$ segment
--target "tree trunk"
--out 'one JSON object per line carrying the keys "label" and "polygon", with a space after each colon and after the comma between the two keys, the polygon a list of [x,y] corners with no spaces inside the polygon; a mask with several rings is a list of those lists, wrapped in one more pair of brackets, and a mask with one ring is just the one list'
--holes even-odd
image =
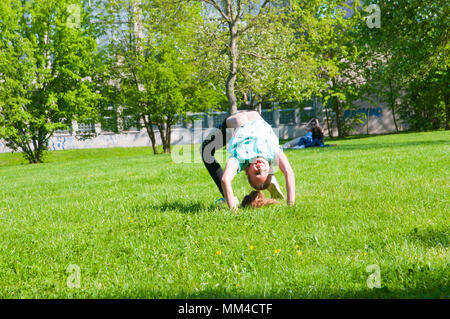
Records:
{"label": "tree trunk", "polygon": [[237,112],[237,101],[235,93],[235,84],[237,73],[238,49],[238,47],[237,22],[229,23],[230,39],[230,48],[229,53],[230,59],[229,74],[226,83],[226,92],[229,108],[230,114],[233,114]]}
{"label": "tree trunk", "polygon": [[257,103],[259,104],[255,107],[255,109],[261,116],[262,108],[261,103]]}
{"label": "tree trunk", "polygon": [[36,141],[37,140],[32,139],[33,147],[33,149],[27,145],[23,145],[20,147],[22,150],[26,159],[27,159],[30,164],[32,164],[41,163],[42,161],[41,157],[39,153],[38,148]]}
{"label": "tree trunk", "polygon": [[395,103],[392,84],[392,77],[389,77],[389,81],[390,97],[390,105],[392,113],[394,123],[396,130],[397,134],[399,131],[396,119],[395,112]]}
{"label": "tree trunk", "polygon": [[367,111],[367,126],[366,131],[367,135],[369,135],[369,131],[370,119],[370,106],[368,106]]}
{"label": "tree trunk", "polygon": [[165,152],[165,132],[164,123],[158,123],[157,125],[160,132],[162,144],[163,144],[163,152]]}
{"label": "tree trunk", "polygon": [[325,107],[325,111],[327,126],[328,134],[330,138],[333,138],[333,134],[332,129],[330,126],[329,119],[328,107],[326,105]]}
{"label": "tree trunk", "polygon": [[338,133],[338,137],[343,137],[344,134],[343,133],[341,120],[340,109],[340,102],[339,102],[337,97],[335,97],[333,98],[334,104],[334,110],[336,118],[336,122]]}
{"label": "tree trunk", "polygon": [[160,131],[162,143],[163,145],[163,152],[166,153],[170,153],[171,149],[170,150],[171,134],[171,122],[170,120],[165,123],[163,123],[157,124]]}
{"label": "tree trunk", "polygon": [[164,150],[164,153],[170,153],[171,151],[171,123],[169,120],[166,125],[166,137],[165,142],[163,146]]}
{"label": "tree trunk", "polygon": [[25,152],[25,157],[28,161],[30,164],[34,164],[39,163],[35,156],[34,151],[30,150],[30,151]]}
{"label": "tree trunk", "polygon": [[32,149],[33,159],[36,161],[33,163],[38,163],[39,161],[38,142],[37,144],[36,138],[35,140],[34,138],[32,139],[33,145],[33,151]]}
{"label": "tree trunk", "polygon": [[40,154],[40,152],[41,151],[37,150],[35,152],[36,163],[40,163],[42,162]]}
{"label": "tree trunk", "polygon": [[450,130],[450,110],[449,99],[449,95],[450,94],[446,93],[445,98],[446,116],[446,124],[445,128],[446,130]]}
{"label": "tree trunk", "polygon": [[33,150],[31,150],[32,159],[31,157],[32,163],[40,163],[44,162],[42,160],[43,146],[40,141],[39,138],[40,137],[34,137],[32,138],[33,146]]}
{"label": "tree trunk", "polygon": [[152,148],[155,155],[158,154],[155,135],[153,128],[153,124],[151,120],[147,120],[145,114],[142,114],[142,116],[146,130],[148,134],[152,144]]}
{"label": "tree trunk", "polygon": [[445,98],[446,112],[446,124],[445,128],[446,130],[450,130],[450,112],[449,97],[447,94]]}
{"label": "tree trunk", "polygon": [[35,150],[36,156],[37,161],[40,163],[42,162],[43,153],[44,149],[44,145],[43,144],[41,131],[39,131],[39,137],[37,141],[37,149]]}
{"label": "tree trunk", "polygon": [[450,130],[450,106],[449,101],[450,97],[449,90],[449,80],[448,82],[449,75],[449,71],[448,68],[445,76],[446,80],[444,80],[444,85],[445,83],[444,90],[444,100],[446,111],[446,123],[445,128],[446,130]]}

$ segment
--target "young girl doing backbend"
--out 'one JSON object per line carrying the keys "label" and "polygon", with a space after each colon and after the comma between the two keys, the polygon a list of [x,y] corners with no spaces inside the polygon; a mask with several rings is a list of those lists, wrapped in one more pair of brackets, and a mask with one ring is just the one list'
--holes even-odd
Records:
{"label": "young girl doing backbend", "polygon": [[[244,170],[247,175],[249,184],[259,192],[253,192],[243,199],[242,206],[248,205],[258,207],[276,202],[270,199],[265,199],[260,191],[266,189],[270,192],[272,198],[284,198],[273,174],[273,164],[277,165],[285,176],[288,205],[293,205],[295,201],[295,179],[293,171],[287,158],[279,146],[279,142],[270,125],[255,111],[241,111],[227,117],[219,127],[203,141],[201,148],[202,159],[209,173],[227,202],[229,208],[235,210],[239,204],[235,201],[231,183],[236,174]],[[230,156],[223,171],[214,156],[216,151],[227,145],[227,128],[231,130],[232,136],[229,142],[228,150]]]}

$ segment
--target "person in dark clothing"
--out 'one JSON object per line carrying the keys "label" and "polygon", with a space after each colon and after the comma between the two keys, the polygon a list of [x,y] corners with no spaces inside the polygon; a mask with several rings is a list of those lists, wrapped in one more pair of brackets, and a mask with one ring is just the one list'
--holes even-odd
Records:
{"label": "person in dark clothing", "polygon": [[323,129],[321,128],[319,120],[317,118],[313,118],[310,122],[310,123],[309,127],[312,134],[312,138],[311,142],[304,146],[307,147],[311,147],[315,146],[322,147],[324,146],[324,138]]}
{"label": "person in dark clothing", "polygon": [[[321,128],[319,120],[317,118],[313,118],[306,126],[306,130],[307,132],[305,136],[295,139],[287,143],[283,147],[283,149],[291,148],[294,149],[300,149],[310,147],[324,147],[324,138],[323,129]],[[298,143],[296,140],[298,139]]]}

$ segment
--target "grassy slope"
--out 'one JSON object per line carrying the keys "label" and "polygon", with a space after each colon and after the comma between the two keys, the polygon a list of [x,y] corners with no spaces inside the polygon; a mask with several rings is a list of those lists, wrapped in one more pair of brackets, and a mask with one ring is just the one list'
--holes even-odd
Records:
{"label": "grassy slope", "polygon": [[[221,297],[344,298],[377,297],[388,298],[449,297],[449,203],[450,133],[441,131],[341,140],[336,148],[294,150],[286,152],[296,174],[297,202],[293,209],[284,204],[257,210],[241,210],[237,213],[213,207],[220,194],[201,163],[173,164],[170,155],[153,156],[150,148],[83,150],[50,152],[46,164],[21,166],[20,154],[0,154],[0,298],[111,298]],[[377,264],[381,271],[381,289],[368,289],[366,266]],[[81,268],[81,288],[68,289],[66,282],[70,273],[65,270],[72,263]],[[241,199],[250,190],[243,173],[234,182],[236,195]],[[275,174],[284,187],[283,175],[279,171]]]}

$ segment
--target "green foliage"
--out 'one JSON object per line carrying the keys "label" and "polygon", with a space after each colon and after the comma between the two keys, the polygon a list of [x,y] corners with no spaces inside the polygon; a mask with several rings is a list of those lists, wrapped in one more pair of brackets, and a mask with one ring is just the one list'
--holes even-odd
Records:
{"label": "green foliage", "polygon": [[[107,27],[115,36],[110,39],[109,51],[112,57],[111,61],[112,77],[118,80],[115,87],[121,104],[138,118],[142,118],[156,153],[156,142],[153,124],[158,127],[163,144],[164,152],[170,152],[170,143],[171,127],[181,116],[186,117],[187,112],[196,112],[212,108],[221,102],[220,94],[203,75],[196,62],[197,58],[193,52],[196,45],[196,27],[202,21],[199,6],[193,3],[173,4],[169,1],[119,1],[108,3],[105,11],[111,13],[109,19]],[[119,19],[126,20],[127,24],[117,24]]]}
{"label": "green foliage", "polygon": [[[201,30],[207,40],[202,45],[206,49],[210,71],[222,74],[230,107],[234,98],[253,107],[259,103],[276,102],[301,101],[315,96],[322,98],[324,104],[333,98],[329,112],[330,128],[333,121],[337,122],[339,135],[344,136],[354,120],[346,120],[343,115],[346,109],[356,107],[352,104],[359,97],[360,78],[361,74],[355,67],[356,61],[360,58],[355,35],[364,19],[357,9],[359,2],[357,1],[350,7],[341,1],[205,1],[212,17]],[[355,13],[348,18],[346,8]]]}
{"label": "green foliage", "polygon": [[[43,153],[47,148],[48,140],[55,130],[67,127],[62,121],[69,122],[74,118],[83,119],[96,117],[96,102],[100,97],[95,91],[95,84],[90,80],[96,65],[96,41],[94,32],[87,22],[87,13],[81,14],[79,27],[71,27],[67,22],[70,17],[67,7],[75,1],[37,0],[27,1],[7,0],[0,4],[0,86],[0,138],[4,139],[8,147],[15,151],[22,151],[27,160],[32,163],[41,162]],[[75,2],[81,6],[82,2]]]}
{"label": "green foliage", "polygon": [[402,119],[406,121],[410,125],[410,129],[417,131],[426,130],[434,130],[445,127],[448,117],[448,108],[450,88],[448,86],[450,73],[445,71],[437,71],[437,69],[433,69],[423,78],[408,82],[407,91],[404,97],[405,103],[399,105],[399,113]]}
{"label": "green foliage", "polygon": [[[53,0],[5,0],[0,5],[0,136],[13,151],[22,151],[30,162],[40,162],[49,139],[55,130],[67,128],[72,120],[100,122],[103,128],[115,133],[143,122],[156,152],[156,127],[161,134],[164,152],[170,152],[171,125],[192,112],[227,109],[232,113],[241,105],[254,107],[259,104],[302,105],[312,97],[320,98],[325,106],[325,122],[331,137],[334,124],[340,137],[347,135],[362,119],[344,117],[345,111],[357,107],[356,102],[361,100],[389,106],[397,129],[425,130],[450,127],[448,20],[445,13],[446,1],[439,0],[424,4],[420,0],[388,1],[379,4],[381,11],[381,28],[369,28],[365,20],[368,15],[363,9],[376,1],[354,1],[350,7],[345,1],[219,0],[174,1],[143,0],[89,1]],[[84,139],[93,134],[77,134]],[[83,9],[73,11],[73,4]]]}
{"label": "green foliage", "polygon": [[239,104],[254,107],[258,104],[275,101],[280,102],[303,99],[311,96],[315,83],[313,66],[315,65],[310,52],[297,49],[302,47],[305,39],[297,36],[297,30],[292,27],[293,19],[289,5],[286,1],[253,1],[249,0],[235,1],[198,1],[204,3],[206,22],[198,31],[202,39],[200,55],[206,57],[203,63],[207,72],[211,73],[214,78],[221,79],[227,97],[230,114],[236,112]]}
{"label": "green foliage", "polygon": [[328,129],[328,135],[333,137],[332,128],[335,121],[339,137],[345,136],[351,131],[353,126],[360,123],[360,119],[348,118],[344,116],[346,110],[355,108],[354,102],[360,98],[361,72],[356,66],[360,56],[356,35],[364,20],[358,9],[359,1],[354,1],[351,7],[342,1],[304,1],[296,4],[294,12],[298,17],[297,29],[304,32],[306,48],[314,58],[316,81],[315,95],[321,97],[325,110],[325,122]]}
{"label": "green foliage", "polygon": [[[395,124],[398,127],[397,121],[403,122],[405,126],[415,130],[421,130],[442,127],[450,128],[449,81],[449,48],[448,38],[449,22],[446,11],[448,3],[442,0],[425,2],[417,0],[408,0],[404,1],[386,1],[379,3],[381,14],[382,23],[380,28],[361,28],[360,48],[365,52],[360,61],[360,67],[366,68],[367,90],[367,95],[387,104],[392,112]],[[364,1],[365,6],[375,1]]]}

